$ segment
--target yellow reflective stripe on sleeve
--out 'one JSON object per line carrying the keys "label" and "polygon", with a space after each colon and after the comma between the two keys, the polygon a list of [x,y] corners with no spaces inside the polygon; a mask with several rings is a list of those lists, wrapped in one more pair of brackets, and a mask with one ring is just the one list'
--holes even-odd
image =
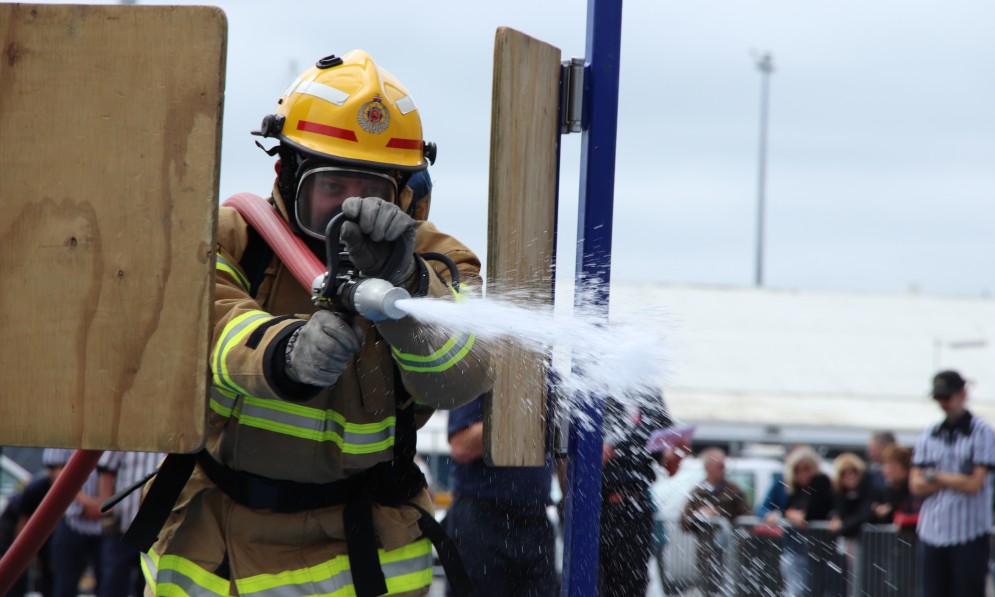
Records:
{"label": "yellow reflective stripe on sleeve", "polygon": [[447,370],[460,361],[472,348],[475,338],[475,334],[467,333],[461,336],[450,338],[444,346],[431,355],[425,356],[403,353],[395,348],[391,349],[392,355],[397,363],[403,370],[417,372],[439,372]]}
{"label": "yellow reflective stripe on sleeve", "polygon": [[191,561],[176,555],[166,555],[160,556],[152,550],[141,555],[142,568],[147,584],[155,596],[169,596],[180,595],[194,597],[220,596],[225,597],[229,595],[230,582],[205,570]]}
{"label": "yellow reflective stripe on sleeve", "polygon": [[230,276],[248,293],[250,289],[250,285],[248,281],[237,266],[231,263],[220,254],[217,254],[216,259],[216,270],[226,273]]}
{"label": "yellow reflective stripe on sleeve", "polygon": [[[235,581],[240,596],[276,597],[316,594],[326,596],[344,597],[356,595],[347,555],[342,555],[315,566],[288,571],[278,574],[262,574]],[[388,553],[379,548],[378,554],[386,580],[389,595],[411,591],[430,586],[432,581],[431,558],[431,544],[428,539],[423,539]]]}
{"label": "yellow reflective stripe on sleeve", "polygon": [[[461,360],[471,349],[476,335],[464,332],[461,336],[452,336],[442,348],[430,355],[416,355],[408,353],[403,353],[392,347],[392,355],[399,367],[406,371],[419,372],[439,372],[447,370]],[[467,300],[457,289],[450,286],[450,290],[457,303]]]}
{"label": "yellow reflective stripe on sleeve", "polygon": [[257,327],[267,320],[273,317],[263,311],[253,310],[240,315],[228,323],[222,331],[221,336],[214,348],[211,360],[212,371],[214,375],[214,385],[242,394],[249,393],[234,382],[228,373],[226,357],[231,348],[237,345]]}
{"label": "yellow reflective stripe on sleeve", "polygon": [[218,414],[224,417],[231,416],[238,394],[217,386],[212,385],[210,389],[210,397],[209,402],[210,408]]}

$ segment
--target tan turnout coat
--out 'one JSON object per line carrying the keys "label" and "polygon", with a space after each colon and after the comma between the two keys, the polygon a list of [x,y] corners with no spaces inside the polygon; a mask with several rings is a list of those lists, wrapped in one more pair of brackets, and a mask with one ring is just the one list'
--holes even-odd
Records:
{"label": "tan turnout coat", "polygon": [[[303,400],[282,395],[272,381],[273,348],[315,310],[307,292],[275,255],[255,298],[249,296],[247,275],[238,265],[248,244],[248,225],[236,210],[221,206],[211,371],[213,376],[206,445],[209,455],[229,468],[275,479],[309,483],[330,483],[392,458],[396,393],[394,369],[398,362],[402,381],[422,424],[435,408],[454,408],[489,390],[493,381],[483,343],[475,340],[469,330],[443,331],[428,329],[411,319],[373,323],[357,316],[365,331],[365,344],[335,385]],[[143,555],[143,566],[156,594],[173,594],[174,587],[191,594],[320,594],[336,591],[351,594],[341,505],[288,514],[242,507],[221,491],[197,467],[149,554]],[[384,571],[391,594],[426,595],[431,578],[429,543],[420,537],[415,509],[374,506],[374,518]],[[464,285],[480,286],[479,260],[468,248],[423,219],[427,214],[428,197],[417,214],[416,253],[435,252],[445,254],[458,266]],[[455,301],[447,266],[429,261],[429,297]],[[412,501],[431,512],[430,496],[424,491]],[[275,189],[271,200],[286,217],[282,201]],[[410,187],[401,194],[401,207],[412,201]],[[432,355],[440,367],[418,367]]]}

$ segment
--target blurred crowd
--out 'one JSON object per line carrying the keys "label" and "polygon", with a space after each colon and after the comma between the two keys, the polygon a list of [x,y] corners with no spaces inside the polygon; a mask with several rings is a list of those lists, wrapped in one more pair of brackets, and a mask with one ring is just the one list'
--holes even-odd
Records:
{"label": "blurred crowd", "polygon": [[[782,467],[752,510],[745,490],[727,475],[727,455],[721,447],[707,446],[697,453],[705,475],[685,496],[677,525],[696,540],[697,591],[702,595],[733,594],[728,560],[735,527],[751,516],[751,536],[775,538],[783,597],[824,597],[819,578],[820,556],[813,552],[812,533],[816,528],[853,571],[867,525],[884,526],[916,550],[914,593],[922,597],[984,597],[988,578],[994,500],[991,473],[995,465],[995,430],[966,409],[967,381],[955,371],[943,371],[934,376],[931,394],[944,415],[941,421],[924,429],[913,447],[900,445],[889,430],[872,433],[864,450],[844,451],[828,461],[813,445],[793,445],[786,451]],[[461,587],[448,587],[448,594],[463,595],[473,586],[477,595],[558,595],[562,580],[557,566],[555,536],[564,532],[563,521],[590,504],[565,500],[555,504],[550,493],[554,478],[565,488],[569,482],[568,463],[549,454],[543,466],[506,468],[488,466],[484,454],[481,398],[449,414],[449,438],[453,463],[448,517],[444,522],[465,569]],[[675,477],[685,456],[691,454],[693,429],[675,427],[660,395],[633,401],[606,400],[603,440],[598,572],[599,595],[646,595],[652,558],[665,591],[667,534],[651,488],[658,474]],[[139,506],[140,488],[160,463],[163,454],[108,451],[103,456],[29,569],[9,594],[74,597],[82,592],[102,597],[129,597],[143,594],[139,553],[121,541]],[[42,471],[12,498],[0,517],[0,554],[9,548],[69,460],[73,450],[44,449]],[[557,530],[549,514],[559,512]]]}
{"label": "blurred crowd", "polygon": [[[957,371],[941,371],[934,376],[930,394],[944,415],[941,421],[922,430],[913,448],[898,445],[893,432],[877,431],[869,437],[864,456],[849,450],[826,462],[813,446],[794,445],[785,456],[783,472],[777,473],[768,493],[758,502],[755,514],[762,521],[752,533],[777,538],[780,547],[779,570],[785,597],[819,597],[839,592],[825,581],[826,556],[822,549],[827,541],[843,556],[843,564],[851,574],[867,563],[858,560],[861,540],[867,525],[883,525],[910,547],[909,568],[912,577],[904,591],[925,597],[984,597],[989,591],[993,510],[992,470],[995,465],[995,433],[990,425],[966,409],[968,382]],[[705,595],[716,594],[730,578],[722,563],[724,541],[729,541],[731,521],[748,513],[742,489],[725,477],[725,454],[715,447],[700,452],[707,476],[689,495],[680,521],[683,529],[698,536],[698,586]]]}

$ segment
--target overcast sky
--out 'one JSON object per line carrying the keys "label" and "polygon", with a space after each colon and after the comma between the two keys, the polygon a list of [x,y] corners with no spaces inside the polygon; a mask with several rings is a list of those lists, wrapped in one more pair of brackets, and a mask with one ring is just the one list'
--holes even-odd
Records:
{"label": "overcast sky", "polygon": [[[995,38],[995,3],[987,1],[845,0],[805,2],[794,0],[641,1],[624,4],[612,280],[745,285],[753,284],[756,223],[760,80],[750,51],[772,51],[776,69],[771,79],[765,280],[772,287],[848,291],[903,292],[915,287],[922,293],[988,296],[995,288]],[[432,219],[484,256],[486,249],[487,177],[494,31],[507,25],[560,47],[564,59],[585,55],[586,1],[419,2],[263,1],[218,1],[228,18],[229,38],[220,198],[242,190],[266,195],[272,184],[272,160],[256,148],[248,133],[270,111],[286,85],[319,57],[361,47],[404,82],[420,107],[426,138],[439,144]],[[564,138],[559,251],[563,267],[573,272],[580,134]]]}

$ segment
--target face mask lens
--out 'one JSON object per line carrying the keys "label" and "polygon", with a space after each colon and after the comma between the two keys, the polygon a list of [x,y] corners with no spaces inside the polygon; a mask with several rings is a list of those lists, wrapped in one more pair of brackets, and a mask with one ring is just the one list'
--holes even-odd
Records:
{"label": "face mask lens", "polygon": [[325,230],[330,220],[341,211],[341,204],[349,197],[376,197],[394,204],[396,197],[396,188],[393,181],[385,176],[357,171],[328,168],[322,168],[307,172],[302,179],[297,196],[297,221],[303,231],[314,238],[323,239]]}

